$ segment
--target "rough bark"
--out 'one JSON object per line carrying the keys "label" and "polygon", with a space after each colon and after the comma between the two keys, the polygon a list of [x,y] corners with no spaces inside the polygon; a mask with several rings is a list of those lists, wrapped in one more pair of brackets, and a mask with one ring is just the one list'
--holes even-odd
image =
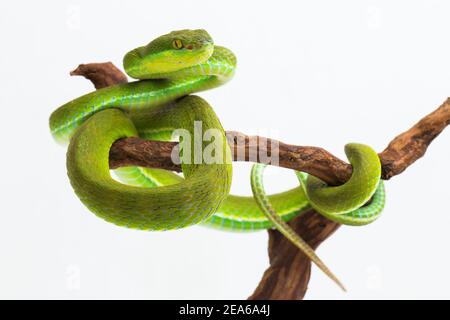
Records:
{"label": "rough bark", "polygon": [[[229,144],[233,151],[234,160],[263,162],[261,158],[255,158],[259,150],[271,152],[271,146],[279,146],[279,166],[310,173],[333,185],[344,183],[351,176],[351,166],[322,148],[307,146],[296,146],[269,139],[269,143],[259,144],[260,137],[249,136],[230,130],[227,134]],[[249,299],[302,299],[306,293],[311,271],[311,261],[276,230],[269,230],[269,246],[268,250],[270,263],[259,284]],[[411,128],[394,138],[379,155],[382,165],[382,178],[386,180],[401,173],[414,162],[425,154],[428,146],[450,122],[450,97],[436,110],[423,118]],[[173,142],[148,141],[138,138],[127,138],[115,141],[110,152],[110,168],[132,165],[161,168],[180,172],[180,167],[171,161],[172,149],[178,145]],[[323,217],[313,210],[309,211],[289,222],[299,235],[307,241],[315,249],[339,228],[338,224]],[[91,80],[97,89],[107,86],[126,82],[126,76],[111,63],[81,65],[70,75],[81,75]],[[243,159],[238,158],[238,154],[246,154]]]}

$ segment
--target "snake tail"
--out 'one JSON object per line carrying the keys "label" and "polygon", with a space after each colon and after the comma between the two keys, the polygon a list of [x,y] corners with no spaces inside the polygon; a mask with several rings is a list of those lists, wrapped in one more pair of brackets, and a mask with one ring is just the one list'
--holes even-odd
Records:
{"label": "snake tail", "polygon": [[[377,219],[384,206],[384,185],[380,179],[381,173],[381,164],[378,156],[374,150],[368,146],[362,144],[350,143],[345,146],[345,152],[352,166],[352,175],[348,181],[340,186],[329,186],[318,178],[300,172],[296,172],[299,181],[310,204],[317,212],[334,221],[349,225],[362,225],[370,223]],[[263,182],[263,172],[266,166],[261,164],[254,164],[251,173],[251,184],[254,197],[261,210],[277,229],[302,251],[331,279],[345,291],[343,285],[314,252],[312,248],[277,214],[265,192]]]}
{"label": "snake tail", "polygon": [[317,255],[311,247],[283,220],[280,217],[275,211],[270,203],[269,199],[265,193],[263,181],[263,172],[266,166],[263,164],[256,164],[252,167],[251,174],[251,186],[255,199],[261,210],[272,223],[274,227],[287,238],[296,246],[320,269],[344,291],[347,291],[341,282],[331,271],[321,259]]}

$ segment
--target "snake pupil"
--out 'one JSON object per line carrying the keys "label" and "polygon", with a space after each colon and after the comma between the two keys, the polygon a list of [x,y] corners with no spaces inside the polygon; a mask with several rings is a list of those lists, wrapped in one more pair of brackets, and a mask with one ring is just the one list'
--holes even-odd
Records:
{"label": "snake pupil", "polygon": [[173,41],[173,45],[175,49],[181,49],[183,46],[182,41],[178,39],[177,39]]}

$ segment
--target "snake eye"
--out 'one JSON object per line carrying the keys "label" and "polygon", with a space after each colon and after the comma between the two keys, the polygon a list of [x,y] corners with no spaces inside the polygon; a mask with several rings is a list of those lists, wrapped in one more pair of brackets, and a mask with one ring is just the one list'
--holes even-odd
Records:
{"label": "snake eye", "polygon": [[179,39],[175,39],[177,40],[174,40],[172,44],[175,49],[177,49],[177,50],[182,48],[183,46],[183,44],[181,40]]}

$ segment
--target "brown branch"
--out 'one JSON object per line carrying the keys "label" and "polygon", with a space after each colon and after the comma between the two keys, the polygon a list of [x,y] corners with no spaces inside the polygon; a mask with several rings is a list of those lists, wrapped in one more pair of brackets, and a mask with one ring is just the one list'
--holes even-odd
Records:
{"label": "brown branch", "polygon": [[[249,161],[262,150],[262,154],[270,154],[272,145],[278,145],[279,151],[279,166],[306,172],[315,175],[330,184],[338,184],[343,183],[351,176],[351,166],[333,155],[322,148],[290,145],[270,139],[267,144],[250,143],[259,141],[260,137],[253,137],[235,132],[227,132],[228,141],[233,151],[234,160],[238,160],[237,154],[245,154],[244,161]],[[306,292],[310,276],[311,264],[309,259],[276,230],[269,230],[269,252],[270,264],[258,286],[249,299],[302,299]],[[382,165],[382,178],[386,180],[401,173],[424,154],[428,146],[433,140],[450,122],[450,97],[436,110],[422,119],[410,129],[401,134],[391,141],[385,150],[379,154]],[[135,137],[118,140],[114,143],[110,152],[110,168],[132,165],[161,168],[180,172],[180,167],[172,162],[171,158],[172,150],[178,144],[173,142],[148,141]],[[339,228],[339,224],[329,220],[311,210],[289,222],[292,227],[315,249]],[[118,83],[126,82],[126,76],[110,63],[81,65],[71,75],[83,75],[94,83],[95,87],[99,88]]]}
{"label": "brown branch", "polygon": [[74,70],[70,72],[71,76],[77,75],[78,76],[83,76],[94,84],[95,88],[98,89],[114,85],[128,82],[127,76],[123,73],[116,67],[110,61],[105,63],[99,63],[81,64]]}
{"label": "brown branch", "polygon": [[[318,177],[331,184],[338,184],[348,179],[351,174],[351,166],[345,162],[334,156],[322,148],[290,145],[273,139],[254,136],[248,136],[242,133],[231,131],[227,131],[227,138],[232,151],[234,161],[251,161],[255,159],[259,162],[265,162],[258,157],[259,154],[272,154],[271,145],[277,145],[279,152],[279,166],[309,173]],[[181,172],[181,166],[174,164],[171,157],[173,149],[179,144],[175,142],[165,142],[145,140],[137,137],[131,137],[118,140],[112,146],[110,152],[110,166],[112,169],[123,166],[131,166],[156,167]],[[266,147],[266,143],[258,143],[262,139],[268,142]],[[242,159],[238,156],[245,155]]]}

